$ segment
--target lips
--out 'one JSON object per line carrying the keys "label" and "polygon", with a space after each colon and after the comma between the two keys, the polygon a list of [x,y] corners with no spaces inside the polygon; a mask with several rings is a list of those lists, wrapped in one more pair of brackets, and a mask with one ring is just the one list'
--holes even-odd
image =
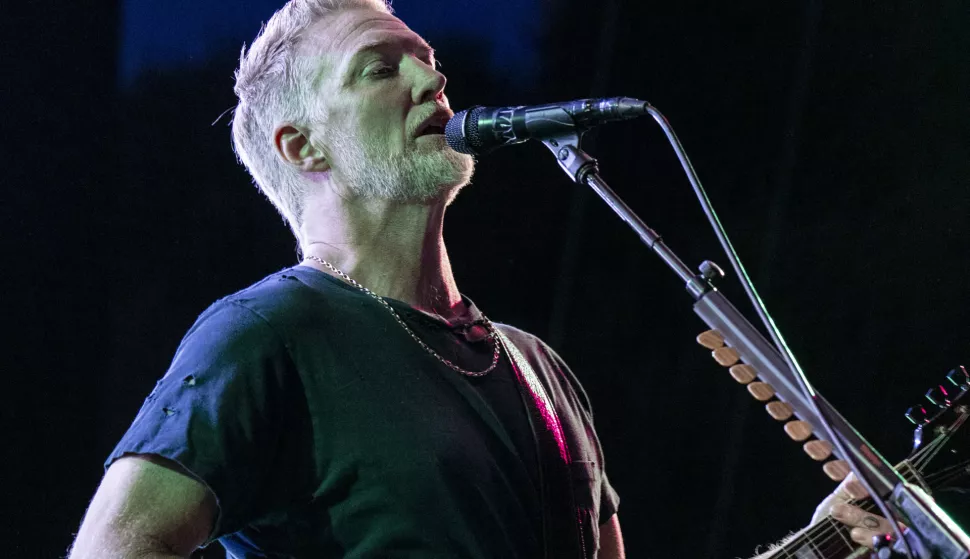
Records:
{"label": "lips", "polygon": [[445,133],[445,126],[451,116],[449,113],[442,111],[435,113],[424,121],[419,126],[414,137],[418,137],[436,134],[441,135]]}

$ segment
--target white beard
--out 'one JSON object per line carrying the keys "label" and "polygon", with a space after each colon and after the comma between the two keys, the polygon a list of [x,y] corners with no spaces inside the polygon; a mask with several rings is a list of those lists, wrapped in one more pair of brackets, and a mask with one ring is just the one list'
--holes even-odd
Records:
{"label": "white beard", "polygon": [[449,205],[460,189],[470,181],[475,166],[472,156],[457,153],[445,145],[443,136],[418,140],[420,145],[410,145],[404,153],[390,154],[386,147],[346,133],[342,130],[331,130],[327,137],[328,151],[334,179],[358,196],[405,202],[426,203],[444,198]]}

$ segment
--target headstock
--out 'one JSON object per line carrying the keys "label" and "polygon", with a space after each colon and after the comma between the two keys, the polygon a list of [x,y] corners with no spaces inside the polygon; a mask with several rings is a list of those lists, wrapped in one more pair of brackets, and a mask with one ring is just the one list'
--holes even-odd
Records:
{"label": "headstock", "polygon": [[[912,462],[921,462],[922,467],[939,453],[937,448],[946,444],[954,434],[970,417],[970,396],[966,396],[970,389],[970,374],[965,367],[961,366],[950,371],[943,382],[928,390],[924,397],[925,401],[907,409],[904,415],[915,426]],[[950,454],[961,454],[961,449],[951,448]],[[933,440],[925,443],[928,433]]]}
{"label": "headstock", "polygon": [[918,429],[937,420],[949,410],[955,408],[957,404],[970,389],[970,374],[965,367],[961,366],[950,371],[943,383],[929,389],[925,395],[926,402],[922,402],[907,409],[905,416],[909,421],[916,425]]}

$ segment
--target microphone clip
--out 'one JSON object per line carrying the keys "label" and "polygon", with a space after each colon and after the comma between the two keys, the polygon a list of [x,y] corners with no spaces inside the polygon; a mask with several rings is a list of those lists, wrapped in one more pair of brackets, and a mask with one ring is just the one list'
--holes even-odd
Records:
{"label": "microphone clip", "polygon": [[599,172],[597,160],[588,154],[580,148],[581,134],[574,131],[561,136],[540,140],[554,155],[559,165],[574,182],[583,185],[587,184],[587,179],[591,173],[595,174]]}

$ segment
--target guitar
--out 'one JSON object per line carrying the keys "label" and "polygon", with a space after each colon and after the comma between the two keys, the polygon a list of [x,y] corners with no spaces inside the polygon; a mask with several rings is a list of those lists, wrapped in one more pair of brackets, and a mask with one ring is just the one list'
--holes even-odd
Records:
{"label": "guitar", "polygon": [[[946,453],[942,453],[958,434],[965,435],[960,429],[970,416],[970,373],[962,366],[951,371],[944,382],[926,392],[926,401],[906,410],[905,417],[916,426],[914,434],[914,448],[909,457],[894,468],[902,477],[930,492],[947,487],[970,476],[970,460],[966,452],[968,444],[957,445]],[[723,338],[715,331],[707,331],[697,337],[698,343],[711,350],[714,358],[721,366],[730,367],[732,378],[744,385],[755,399],[766,402],[766,410],[776,420],[785,422],[785,431],[794,441],[806,441],[802,448],[814,460],[823,461],[832,456],[832,444],[820,439],[808,440],[813,434],[796,419],[792,421],[793,411],[788,404],[777,399],[771,385],[757,381],[757,372],[750,366],[738,363],[737,352],[724,345]],[[851,528],[828,516],[789,541],[773,548],[760,559],[853,559],[868,555],[871,551],[853,541],[849,535]],[[837,482],[848,474],[848,466],[842,460],[833,460],[823,463],[823,469],[830,478]],[[925,473],[929,463],[942,456],[948,458],[950,463],[930,473]],[[870,498],[849,502],[869,512],[877,508]]]}
{"label": "guitar", "polygon": [[[813,525],[793,539],[773,549],[763,559],[853,559],[871,554],[871,549],[860,546],[849,537],[850,528],[829,516]],[[961,405],[956,422],[947,427],[940,427],[940,432],[932,442],[895,467],[900,474],[909,481],[923,486],[931,492],[936,489],[945,488],[970,474],[970,459],[965,458],[956,463],[928,474],[923,473],[926,466],[945,446],[970,415],[970,408]],[[871,499],[866,499],[849,502],[867,511],[879,513]]]}

